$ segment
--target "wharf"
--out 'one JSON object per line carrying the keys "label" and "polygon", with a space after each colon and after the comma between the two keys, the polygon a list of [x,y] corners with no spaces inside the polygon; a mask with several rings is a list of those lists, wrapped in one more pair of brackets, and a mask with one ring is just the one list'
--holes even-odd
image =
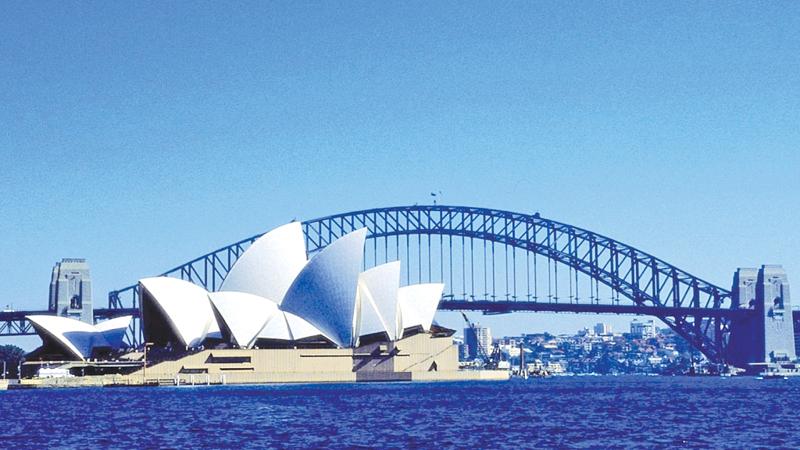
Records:
{"label": "wharf", "polygon": [[[13,384],[6,384],[8,389],[70,388],[91,387],[132,387],[226,385],[248,385],[294,383],[333,383],[413,381],[422,382],[445,381],[504,381],[509,379],[509,372],[502,370],[463,370],[465,371],[398,373],[387,373],[383,376],[357,377],[355,372],[349,376],[333,372],[281,373],[277,372],[241,374],[237,373],[201,374],[148,374],[146,378],[139,373],[128,375],[106,375],[71,377],[23,379]],[[1,383],[0,389],[5,389]]]}

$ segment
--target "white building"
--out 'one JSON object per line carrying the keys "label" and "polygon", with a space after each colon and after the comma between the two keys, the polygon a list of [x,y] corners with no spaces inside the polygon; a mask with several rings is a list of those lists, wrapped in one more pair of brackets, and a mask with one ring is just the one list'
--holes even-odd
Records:
{"label": "white building", "polygon": [[492,352],[492,339],[490,327],[482,327],[478,324],[473,327],[464,328],[465,343],[468,349],[468,357],[471,359],[477,358],[483,355],[480,353],[485,353],[485,356],[490,356]]}
{"label": "white building", "polygon": [[307,345],[352,348],[366,341],[394,341],[414,330],[430,332],[444,285],[435,283],[400,286],[400,263],[395,261],[361,272],[366,229],[356,230],[331,243],[311,259],[307,259],[303,234],[300,222],[293,222],[266,233],[252,244],[233,265],[218,292],[209,292],[187,281],[164,277],[148,278],[140,281],[145,339],[159,346],[196,347],[208,340],[219,340],[240,348],[262,348]]}

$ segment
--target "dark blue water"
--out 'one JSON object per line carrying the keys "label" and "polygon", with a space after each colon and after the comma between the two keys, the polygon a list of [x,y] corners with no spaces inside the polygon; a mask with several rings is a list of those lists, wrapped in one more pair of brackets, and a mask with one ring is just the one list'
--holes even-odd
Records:
{"label": "dark blue water", "polygon": [[292,385],[163,388],[112,388],[40,390],[0,392],[0,446],[7,448],[95,448],[99,447],[132,448],[312,448],[331,447],[426,448],[439,447],[518,448],[696,447],[709,448],[800,447],[800,379],[767,381],[745,378],[630,377],[580,377],[501,382]]}

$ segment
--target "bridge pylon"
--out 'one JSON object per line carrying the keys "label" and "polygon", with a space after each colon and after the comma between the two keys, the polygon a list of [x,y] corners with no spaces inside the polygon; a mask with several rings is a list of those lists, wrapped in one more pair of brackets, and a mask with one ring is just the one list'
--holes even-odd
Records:
{"label": "bridge pylon", "polygon": [[794,361],[798,355],[795,346],[795,333],[789,284],[786,272],[780,265],[763,265],[760,269],[748,268],[739,268],[734,275],[732,291],[732,309],[751,309],[755,314],[739,316],[732,318],[728,361],[739,367],[745,367],[751,363]]}

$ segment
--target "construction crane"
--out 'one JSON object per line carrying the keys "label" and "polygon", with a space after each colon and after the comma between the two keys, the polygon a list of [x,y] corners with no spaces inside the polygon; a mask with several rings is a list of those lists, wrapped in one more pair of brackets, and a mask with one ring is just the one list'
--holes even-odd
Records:
{"label": "construction crane", "polygon": [[491,356],[483,347],[477,335],[477,330],[475,324],[471,322],[463,311],[460,312],[462,316],[475,337],[476,337],[477,348],[479,357],[484,361],[484,369],[497,369],[500,358],[499,348],[493,348]]}

